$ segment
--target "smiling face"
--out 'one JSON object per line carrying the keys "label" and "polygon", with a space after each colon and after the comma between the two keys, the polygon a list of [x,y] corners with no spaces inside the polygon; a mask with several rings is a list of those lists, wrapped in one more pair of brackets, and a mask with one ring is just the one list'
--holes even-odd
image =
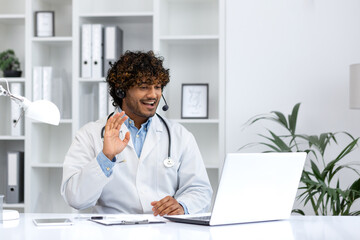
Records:
{"label": "smiling face", "polygon": [[135,122],[135,126],[139,129],[142,123],[146,122],[148,118],[154,116],[156,112],[156,110],[161,98],[162,90],[161,84],[148,84],[144,81],[142,84],[133,86],[134,87],[129,88],[126,94],[125,98],[123,98],[122,106],[122,110]]}

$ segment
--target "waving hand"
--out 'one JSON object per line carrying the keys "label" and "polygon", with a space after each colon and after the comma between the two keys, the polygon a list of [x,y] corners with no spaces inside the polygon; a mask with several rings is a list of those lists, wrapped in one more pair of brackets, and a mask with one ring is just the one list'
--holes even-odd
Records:
{"label": "waving hand", "polygon": [[121,126],[125,121],[128,117],[126,116],[124,111],[120,112],[122,113],[117,113],[113,116],[109,118],[105,126],[104,141],[103,148],[103,152],[106,157],[111,160],[126,147],[130,139],[130,133],[126,131],[125,138],[122,140],[120,139],[119,134]]}

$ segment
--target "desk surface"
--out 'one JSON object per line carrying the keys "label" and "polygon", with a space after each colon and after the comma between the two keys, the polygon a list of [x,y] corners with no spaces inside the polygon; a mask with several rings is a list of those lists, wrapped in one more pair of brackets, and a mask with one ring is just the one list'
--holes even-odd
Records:
{"label": "desk surface", "polygon": [[[327,239],[344,239],[348,240],[355,239],[360,239],[360,217],[343,216],[341,217],[293,216],[288,220],[259,223],[243,224],[210,227],[168,222],[164,224],[130,225],[104,226],[90,221],[74,219],[80,215],[70,214],[20,214],[20,220],[0,222],[0,239],[4,239],[8,240],[15,239],[45,239],[55,240],[60,239],[69,240],[73,239],[75,240],[84,239],[89,240],[93,239],[100,240],[123,239],[154,239],[158,240],[165,239],[197,239],[195,240],[207,239],[285,239],[289,240],[294,239],[312,239],[316,240]],[[58,217],[68,217],[74,220],[74,225],[61,227],[36,227],[32,221],[35,218],[55,218]]]}

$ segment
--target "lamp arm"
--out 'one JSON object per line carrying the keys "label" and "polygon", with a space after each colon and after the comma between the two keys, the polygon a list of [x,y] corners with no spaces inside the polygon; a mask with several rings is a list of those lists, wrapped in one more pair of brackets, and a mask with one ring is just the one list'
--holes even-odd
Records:
{"label": "lamp arm", "polygon": [[8,91],[4,89],[2,85],[0,85],[0,96],[9,96],[9,92]]}
{"label": "lamp arm", "polygon": [[[19,106],[24,108],[24,111],[29,105],[30,102],[27,99],[21,96],[15,95],[11,93],[7,90],[5,90],[0,84],[0,96],[7,96],[19,105]],[[27,102],[25,101],[27,100]],[[27,103],[28,101],[29,103]]]}

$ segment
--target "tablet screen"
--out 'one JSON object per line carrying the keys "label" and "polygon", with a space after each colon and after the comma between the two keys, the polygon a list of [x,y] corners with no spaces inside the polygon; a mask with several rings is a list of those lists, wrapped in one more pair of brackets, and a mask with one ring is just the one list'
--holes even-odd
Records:
{"label": "tablet screen", "polygon": [[52,218],[50,219],[33,219],[34,224],[38,226],[59,226],[72,225],[73,223],[70,219],[66,218]]}

